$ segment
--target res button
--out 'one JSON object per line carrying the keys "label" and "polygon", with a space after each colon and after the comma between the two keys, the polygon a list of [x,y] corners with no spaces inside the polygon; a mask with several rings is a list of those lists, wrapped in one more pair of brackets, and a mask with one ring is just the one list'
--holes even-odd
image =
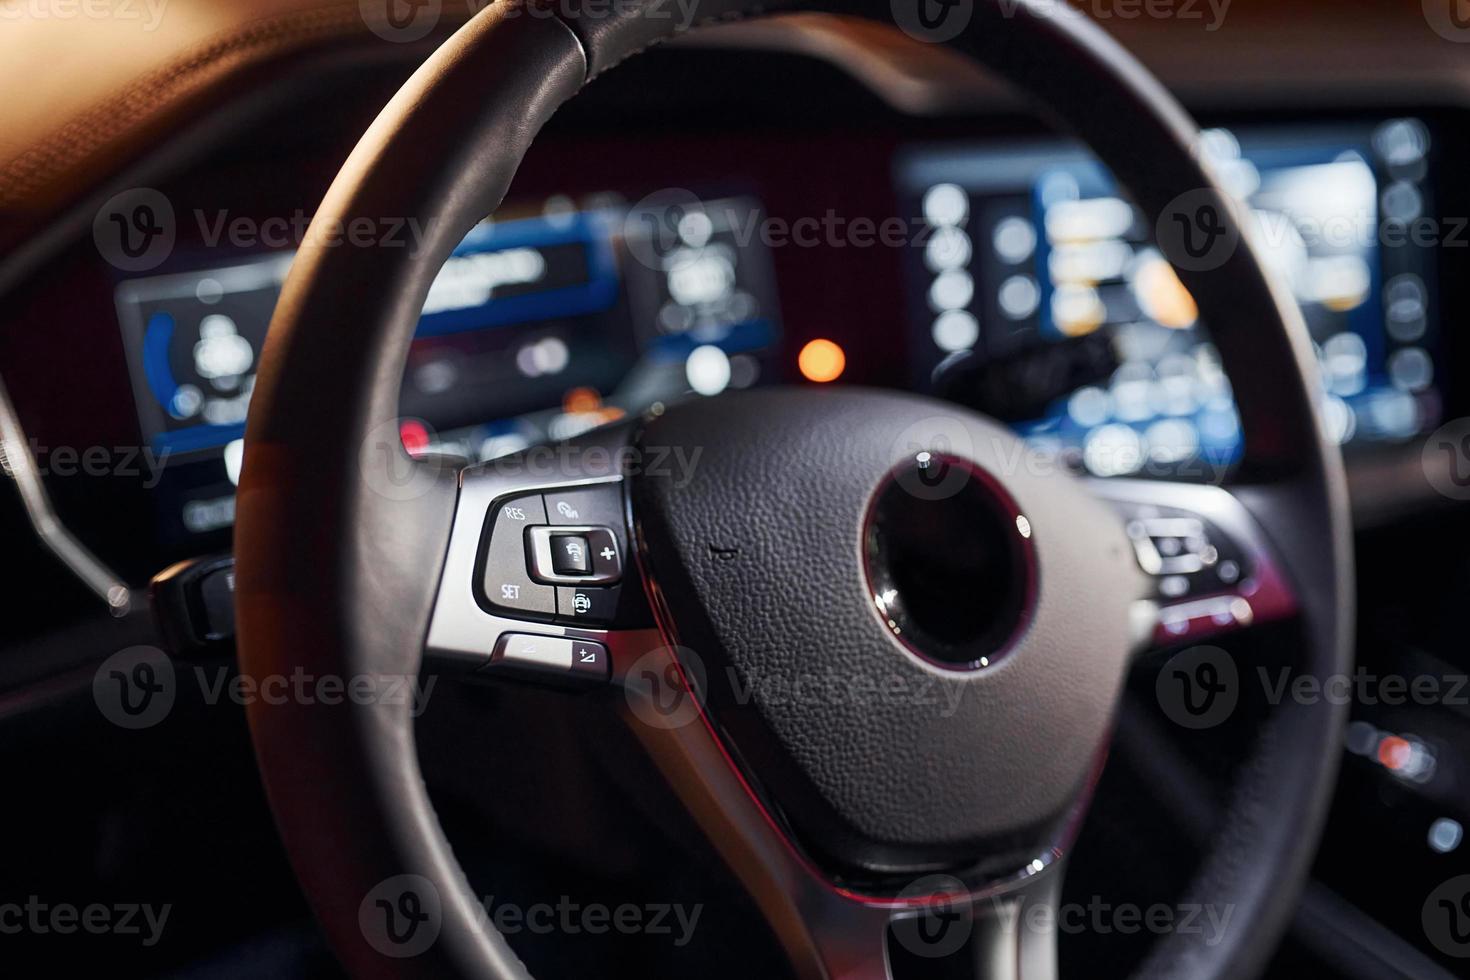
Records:
{"label": "res button", "polygon": [[526,545],[526,528],[546,523],[546,511],[540,494],[530,494],[498,501],[486,519],[489,535],[481,583],[483,598],[493,607],[511,613],[551,616],[556,612],[555,588],[535,582],[528,572]]}

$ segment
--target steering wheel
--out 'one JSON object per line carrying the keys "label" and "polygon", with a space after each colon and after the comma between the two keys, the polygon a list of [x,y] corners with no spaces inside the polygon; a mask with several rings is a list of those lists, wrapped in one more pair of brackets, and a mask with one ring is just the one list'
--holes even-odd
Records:
{"label": "steering wheel", "polygon": [[[473,226],[498,206],[528,145],[551,114],[590,79],[685,25],[666,4],[495,0],[430,56],[376,119],[337,176],[294,263],[270,328],[250,409],[236,531],[240,667],[256,679],[299,669],[387,690],[425,665],[598,688],[587,704],[621,712],[764,914],[800,977],[888,978],[894,945],[929,942],[939,910],[962,913],[965,952],[980,975],[1042,977],[1056,973],[1055,923],[1005,915],[1025,903],[1052,903],[1111,733],[1124,675],[1140,648],[1177,645],[1270,618],[1297,617],[1304,640],[1293,669],[1322,678],[1350,671],[1353,564],[1342,460],[1318,417],[1315,355],[1297,307],[1263,270],[1233,202],[1212,177],[1193,122],[1135,60],[1067,5],[1030,0],[834,4],[830,11],[898,23],[961,50],[1029,95],[1094,149],[1142,211],[1210,326],[1238,406],[1246,451],[1226,486],[1084,480],[1040,465],[1006,429],[958,407],[904,394],[851,389],[770,389],[684,403],[562,446],[553,468],[499,462],[462,469],[405,453],[395,417],[408,348],[434,275]],[[416,756],[411,703],[385,695],[325,704],[251,702],[248,713],[259,765],[293,867],[338,957],[356,976],[517,978],[528,975],[478,903],[431,807]],[[1139,975],[1204,980],[1258,973],[1288,921],[1326,815],[1344,708],[1283,699],[1268,710],[1187,898],[1236,910],[1223,938],[1182,929],[1157,940]],[[1154,521],[1180,521],[1240,571],[1181,603],[1160,595]],[[384,217],[420,221],[424,252],[416,257],[330,232]],[[698,0],[695,24],[819,8],[815,0]],[[811,676],[857,681],[871,696],[780,697]],[[1208,696],[1220,679],[1179,668],[1178,682]],[[698,462],[686,472],[656,462],[679,455]]]}

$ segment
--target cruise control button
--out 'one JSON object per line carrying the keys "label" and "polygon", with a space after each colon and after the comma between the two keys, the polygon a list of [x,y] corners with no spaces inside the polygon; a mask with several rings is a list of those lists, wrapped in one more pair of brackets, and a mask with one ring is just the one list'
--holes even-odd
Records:
{"label": "cruise control button", "polygon": [[554,571],[561,575],[585,575],[591,571],[591,563],[587,538],[580,535],[564,534],[551,536],[551,558]]}
{"label": "cruise control button", "polygon": [[622,491],[619,484],[610,483],[601,485],[564,490],[550,490],[545,493],[548,522],[554,525],[574,526],[579,525],[599,525],[620,527],[624,524]]}
{"label": "cruise control button", "polygon": [[562,673],[570,671],[573,665],[573,643],[565,638],[526,634],[505,634],[501,639],[492,657],[492,664],[529,669]]}
{"label": "cruise control button", "polygon": [[599,587],[564,587],[558,588],[558,614],[561,619],[601,624],[611,623],[615,619],[621,591],[620,587],[603,588]]}
{"label": "cruise control button", "polygon": [[492,655],[491,661],[482,669],[488,672],[507,671],[554,677],[605,680],[610,676],[610,663],[606,648],[598,642],[565,637],[512,633],[502,635]]}
{"label": "cruise control button", "polygon": [[513,613],[551,616],[556,614],[555,587],[536,583],[529,574],[526,547],[526,528],[546,523],[545,507],[539,493],[501,500],[486,518],[491,527],[481,585],[484,599],[493,607]]}
{"label": "cruise control button", "polygon": [[573,643],[572,669],[574,673],[585,675],[591,679],[606,680],[610,675],[610,663],[606,649],[602,644],[585,640],[578,640]]}
{"label": "cruise control button", "polygon": [[[622,572],[618,538],[611,529],[603,527],[580,527],[534,527],[527,530],[527,547],[532,577],[537,581],[550,584],[607,585],[618,582]],[[577,556],[581,559],[576,570],[570,570]]]}
{"label": "cruise control button", "polygon": [[587,536],[592,566],[592,574],[600,581],[617,581],[621,576],[621,565],[617,539],[610,529],[598,528],[589,532]]}

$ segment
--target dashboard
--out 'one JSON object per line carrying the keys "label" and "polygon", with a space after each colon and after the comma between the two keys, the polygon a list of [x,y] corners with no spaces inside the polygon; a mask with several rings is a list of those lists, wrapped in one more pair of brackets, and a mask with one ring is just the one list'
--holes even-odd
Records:
{"label": "dashboard", "polygon": [[[753,194],[704,200],[683,188],[662,188],[631,204],[616,190],[514,203],[466,237],[429,290],[402,395],[402,437],[411,451],[451,453],[477,462],[509,454],[691,394],[710,395],[791,376],[779,357],[781,318],[771,253],[784,247],[887,247],[907,269],[907,357],[913,384],[965,400],[977,368],[1099,333],[1117,365],[1016,421],[1033,443],[1095,476],[1178,475],[1234,462],[1242,447],[1230,389],[1189,294],[1100,164],[1066,143],[903,146],[893,165],[901,215],[890,221],[773,220]],[[1250,207],[1269,263],[1296,294],[1317,343],[1329,423],[1338,442],[1353,445],[1402,441],[1434,427],[1441,416],[1430,302],[1434,252],[1411,228],[1429,206],[1430,130],[1415,118],[1333,129],[1210,130],[1205,146],[1239,198]],[[123,280],[114,292],[142,433],[154,453],[178,466],[222,460],[229,484],[237,480],[253,370],[292,253],[289,249],[252,257],[183,256],[191,271]],[[200,534],[230,526],[230,490],[221,480],[214,497],[191,495],[176,508],[183,533]],[[844,330],[803,352],[795,366],[807,380],[836,381],[845,365]],[[415,248],[416,228],[383,230],[383,247]]]}
{"label": "dashboard", "polygon": [[[833,68],[786,55],[702,52],[700,85],[669,85],[672,52],[641,58],[578,97],[533,147],[504,206],[467,236],[430,289],[402,385],[400,435],[409,451],[487,460],[683,399],[767,384],[858,384],[921,391],[998,417],[1081,474],[1218,481],[1242,453],[1230,386],[1191,299],[1108,174],[1079,146],[1008,110],[924,115],[901,111]],[[229,551],[245,415],[270,314],[311,215],[342,159],[400,78],[356,70],[232,131],[182,172],[149,182],[171,216],[172,247],[145,268],[104,255],[86,231],[8,298],[0,354],[6,388],[62,522],[126,583],[140,585],[173,561]],[[1470,230],[1445,215],[1470,215],[1470,190],[1457,176],[1470,152],[1465,110],[1431,102],[1399,105],[1368,97],[1350,104],[1194,105],[1209,128],[1203,150],[1250,215],[1265,259],[1298,300],[1322,365],[1324,413],[1346,456],[1356,504],[1374,494],[1398,506],[1401,522],[1364,528],[1362,659],[1379,672],[1438,671],[1464,660],[1458,625],[1464,576],[1453,549],[1425,549],[1421,532],[1452,537],[1423,513],[1422,435],[1467,412],[1462,319],[1467,300],[1462,265]],[[1443,876],[1445,856],[1426,848],[1426,830],[1449,813],[1468,820],[1463,716],[1413,707],[1356,709],[1344,784],[1321,875],[1402,935],[1415,935],[1421,884]],[[1363,865],[1413,881],[1411,904],[1372,895],[1357,879]],[[1390,735],[1431,760],[1402,775],[1373,753]],[[387,220],[372,230],[383,246],[412,250],[425,230]],[[41,611],[54,582],[41,573],[15,595]],[[766,91],[782,78],[789,95],[752,111],[747,91]]]}
{"label": "dashboard", "polygon": [[[792,127],[744,127],[715,136],[555,137],[538,144],[504,206],[467,235],[430,288],[403,382],[401,436],[409,450],[489,460],[684,398],[770,383],[855,383],[920,390],[997,416],[1082,474],[1217,481],[1241,453],[1240,434],[1229,387],[1191,298],[1105,170],[1080,147],[1023,121],[976,125],[894,123],[805,135]],[[155,263],[111,262],[84,243],[54,277],[22,293],[17,329],[0,339],[0,354],[48,368],[6,377],[43,472],[82,468],[83,449],[94,449],[110,493],[102,497],[83,481],[56,481],[57,509],[80,537],[134,581],[181,557],[227,550],[253,375],[274,304],[330,164],[321,147],[353,132],[339,122],[330,137],[305,140],[302,168],[273,168],[244,142],[186,185],[157,190],[171,215],[175,245]],[[1263,255],[1298,299],[1317,346],[1328,425],[1353,459],[1371,459],[1434,429],[1445,416],[1454,371],[1441,340],[1446,300],[1440,268],[1450,230],[1438,226],[1441,156],[1452,116],[1387,114],[1235,121],[1206,131],[1205,153],[1251,216]],[[414,250],[424,229],[386,220],[372,230],[377,246]],[[78,387],[99,393],[108,412],[79,411]]]}

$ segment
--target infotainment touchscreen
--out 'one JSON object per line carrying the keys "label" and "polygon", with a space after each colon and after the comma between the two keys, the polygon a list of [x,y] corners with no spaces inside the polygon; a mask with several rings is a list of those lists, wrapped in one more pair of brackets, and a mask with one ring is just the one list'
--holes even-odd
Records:
{"label": "infotainment touchscreen", "polygon": [[[1021,145],[913,146],[898,160],[897,177],[904,206],[926,227],[927,244],[908,258],[911,346],[920,384],[930,384],[961,362],[999,358],[1096,334],[1110,337],[1117,364],[1109,375],[1064,394],[1020,428],[1033,439],[1099,476],[1168,471],[1195,463],[1228,463],[1240,454],[1240,432],[1229,386],[1191,296],[1151,240],[1149,230],[1100,164],[1079,148],[1055,141]],[[1430,216],[1431,132],[1416,119],[1398,119],[1362,126],[1212,130],[1205,133],[1204,151],[1230,192],[1246,205],[1263,259],[1300,302],[1322,366],[1325,414],[1335,437],[1350,449],[1409,438],[1436,425],[1441,412],[1436,364],[1437,332],[1433,277],[1433,244],[1454,229],[1424,227]]]}

